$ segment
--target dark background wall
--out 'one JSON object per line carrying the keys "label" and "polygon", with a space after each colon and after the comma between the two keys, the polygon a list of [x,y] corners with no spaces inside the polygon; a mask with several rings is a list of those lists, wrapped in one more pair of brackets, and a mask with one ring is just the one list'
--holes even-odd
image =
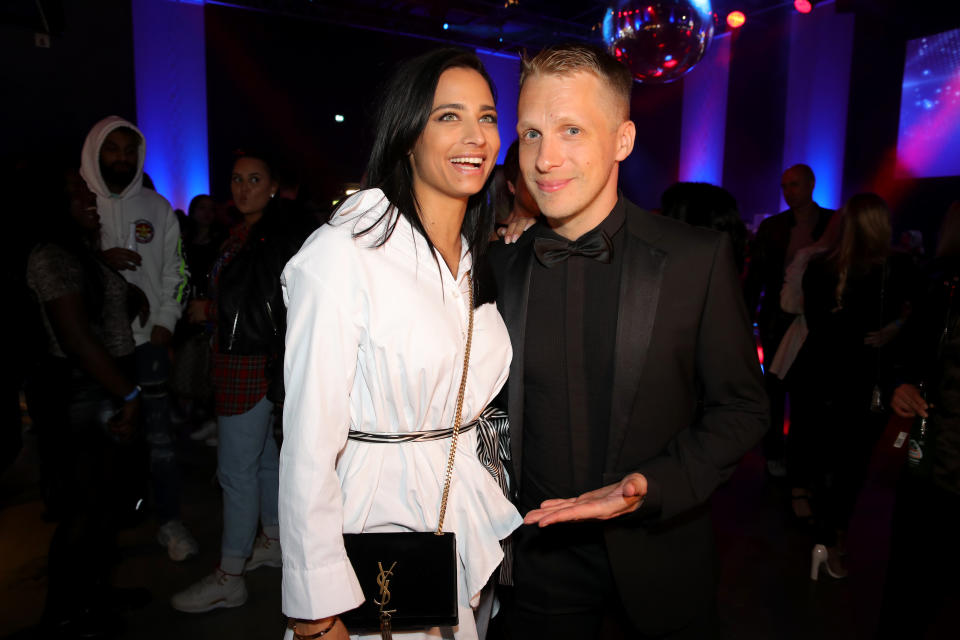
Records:
{"label": "dark background wall", "polygon": [[[227,197],[231,154],[237,148],[254,146],[276,150],[303,182],[315,190],[333,190],[342,183],[360,180],[371,140],[371,124],[381,85],[397,61],[438,45],[432,41],[208,5],[205,10],[211,190],[220,198]],[[23,16],[32,4],[19,0],[0,10],[0,54],[6,62],[0,71],[5,97],[0,108],[6,125],[1,154],[4,160],[55,153],[79,160],[79,149],[89,126],[107,114],[136,119],[130,1],[44,2],[51,9],[53,36],[51,49],[34,47],[34,27],[6,8],[20,5]],[[960,8],[940,7],[937,12],[920,11],[901,0],[884,0],[857,14],[844,169],[844,197],[865,189],[876,190],[892,201],[900,228],[919,228],[929,239],[947,205],[960,196],[960,177],[903,181],[893,176],[905,40],[960,26]],[[752,18],[732,40],[723,183],[740,200],[742,211],[774,213],[778,196],[786,95],[790,8]],[[631,112],[638,128],[637,148],[621,169],[621,184],[627,195],[645,207],[658,207],[660,192],[675,180],[678,172],[683,81],[663,86],[636,86]],[[333,121],[337,113],[346,116],[343,124]],[[504,131],[505,143],[514,136]]]}
{"label": "dark background wall", "polygon": [[44,2],[53,34],[50,48],[37,48],[34,42],[34,33],[42,27],[34,22],[36,14],[34,3],[21,1],[6,3],[0,12],[0,82],[4,92],[0,107],[4,129],[0,144],[0,157],[5,163],[14,158],[62,156],[79,166],[80,150],[87,131],[97,121],[108,115],[118,115],[135,121],[136,113],[130,0],[99,0],[95,2]]}
{"label": "dark background wall", "polygon": [[[206,7],[208,110],[208,132],[211,162],[211,189],[216,197],[228,198],[231,151],[247,145],[277,150],[292,167],[297,167],[312,191],[335,192],[339,184],[360,181],[372,139],[373,121],[382,86],[397,62],[440,45],[431,41],[316,22],[307,22],[210,5]],[[629,197],[648,206],[658,206],[660,192],[676,179],[679,155],[682,83],[655,87],[636,85],[631,112],[639,127],[636,148],[621,170],[621,186]],[[516,137],[514,131],[501,131],[502,144],[507,145]],[[345,115],[344,123],[334,122],[335,113]]]}
{"label": "dark background wall", "polygon": [[[232,151],[243,146],[254,146],[274,151],[312,189],[334,192],[341,183],[360,181],[372,140],[372,125],[381,86],[397,62],[438,46],[425,40],[348,28],[208,5],[206,9],[208,106],[208,135],[211,163],[211,189],[216,197],[228,198]],[[334,122],[336,113],[344,116],[344,123]]]}
{"label": "dark background wall", "polygon": [[631,116],[636,125],[637,133],[634,150],[620,168],[620,186],[625,195],[634,202],[646,208],[659,208],[660,195],[665,188],[676,181],[679,169],[682,110],[682,81],[669,84],[656,86],[635,84],[631,103]]}
{"label": "dark background wall", "polygon": [[740,30],[732,34],[724,156],[723,184],[737,199],[746,222],[752,223],[754,214],[775,213],[778,206],[786,111],[789,28],[789,11],[776,11],[750,21]]}

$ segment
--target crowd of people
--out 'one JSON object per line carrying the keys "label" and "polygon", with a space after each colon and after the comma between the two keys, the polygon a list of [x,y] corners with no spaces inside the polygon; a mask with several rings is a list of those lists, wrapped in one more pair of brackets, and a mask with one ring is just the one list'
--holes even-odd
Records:
{"label": "crowd of people", "polygon": [[[855,194],[835,213],[814,202],[814,171],[802,164],[786,169],[781,186],[788,209],[763,221],[751,237],[732,194],[714,184],[678,183],[664,192],[658,211],[644,212],[621,194],[619,165],[633,150],[635,130],[629,111],[632,77],[615,58],[588,46],[551,47],[523,63],[517,133],[500,168],[495,86],[474,53],[442,48],[401,64],[384,92],[363,189],[345,199],[323,224],[282,196],[274,157],[262,149],[235,152],[228,208],[200,193],[181,217],[145,182],[145,138],[133,123],[112,115],[90,129],[78,166],[28,177],[42,228],[25,259],[25,280],[45,333],[45,352],[24,368],[24,391],[37,437],[47,516],[58,523],[50,548],[44,628],[50,637],[111,637],[119,601],[134,606],[145,594],[110,586],[118,530],[153,512],[157,541],[175,563],[196,555],[200,547],[182,517],[177,445],[184,423],[217,449],[217,476],[224,502],[219,565],[169,597],[172,608],[193,614],[246,603],[245,572],[282,565],[286,639],[356,637],[341,616],[371,597],[345,550],[343,534],[446,529],[457,534],[457,638],[708,638],[717,636],[715,552],[708,500],[761,438],[769,476],[787,479],[793,516],[810,534],[810,576],[846,577],[846,532],[873,451],[892,415],[929,419],[931,432],[900,439],[913,464],[898,490],[890,573],[883,608],[886,633],[918,624],[903,608],[915,580],[939,581],[958,563],[960,464],[956,410],[954,293],[960,278],[960,208],[948,211],[934,261],[893,249],[890,206],[877,194]],[[423,628],[402,637],[438,637]],[[503,427],[484,417],[498,408]],[[758,363],[755,326],[765,362]]]}

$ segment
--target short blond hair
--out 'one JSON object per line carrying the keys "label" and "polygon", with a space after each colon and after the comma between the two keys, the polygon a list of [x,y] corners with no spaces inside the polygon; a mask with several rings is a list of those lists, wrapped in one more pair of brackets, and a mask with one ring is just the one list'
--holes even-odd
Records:
{"label": "short blond hair", "polygon": [[554,75],[567,76],[582,72],[592,73],[611,89],[625,119],[629,118],[633,77],[628,68],[603,49],[593,46],[581,44],[568,44],[548,47],[542,50],[532,58],[523,57],[520,84],[521,89],[528,78],[538,75]]}

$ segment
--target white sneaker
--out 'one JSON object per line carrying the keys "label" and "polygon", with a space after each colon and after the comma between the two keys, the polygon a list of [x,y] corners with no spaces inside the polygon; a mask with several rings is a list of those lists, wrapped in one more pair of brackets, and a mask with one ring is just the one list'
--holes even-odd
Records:
{"label": "white sneaker", "polygon": [[255,540],[252,554],[246,564],[246,571],[250,571],[262,566],[277,567],[282,567],[282,557],[281,548],[279,540],[268,537],[261,532]]}
{"label": "white sneaker", "polygon": [[246,602],[248,595],[243,576],[229,575],[217,568],[214,572],[182,591],[172,596],[170,602],[172,607],[179,611],[190,613],[202,613],[218,608],[228,608],[241,606]]}
{"label": "white sneaker", "polygon": [[198,554],[199,550],[198,542],[189,532],[180,520],[171,520],[160,527],[157,534],[157,542],[166,549],[171,560],[179,562]]}
{"label": "white sneaker", "polygon": [[216,419],[210,419],[205,422],[198,428],[189,435],[189,439],[196,441],[206,440],[211,437],[216,437],[217,431],[217,423]]}

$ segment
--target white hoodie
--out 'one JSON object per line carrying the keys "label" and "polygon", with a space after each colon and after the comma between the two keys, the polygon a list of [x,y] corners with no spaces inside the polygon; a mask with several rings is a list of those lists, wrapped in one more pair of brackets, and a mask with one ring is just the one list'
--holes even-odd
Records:
{"label": "white hoodie", "polygon": [[[101,221],[101,250],[127,246],[132,223],[135,229],[136,249],[143,262],[134,270],[119,271],[128,281],[143,290],[149,302],[150,312],[147,323],[142,328],[138,318],[132,322],[134,339],[138,346],[149,341],[153,327],[159,324],[172,332],[181,314],[187,280],[187,272],[181,249],[179,223],[168,201],[154,191],[142,187],[142,181],[145,152],[145,140],[141,132],[131,123],[117,116],[110,116],[95,124],[86,138],[82,151],[80,173],[90,189],[97,195],[97,208]],[[114,130],[124,126],[138,133],[141,139],[136,176],[121,194],[112,194],[101,175],[99,159],[100,150],[107,136]]]}

